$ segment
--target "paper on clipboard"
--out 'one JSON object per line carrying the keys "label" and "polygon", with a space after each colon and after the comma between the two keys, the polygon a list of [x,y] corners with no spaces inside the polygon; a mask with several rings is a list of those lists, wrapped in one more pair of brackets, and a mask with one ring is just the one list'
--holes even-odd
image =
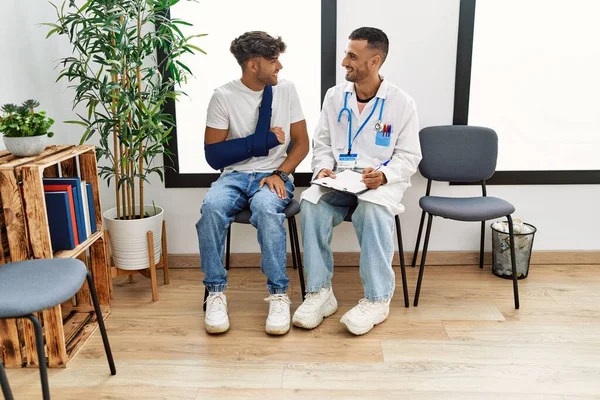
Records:
{"label": "paper on clipboard", "polygon": [[369,189],[362,181],[362,174],[351,170],[346,170],[336,175],[336,178],[327,177],[314,180],[310,183],[316,184],[331,189],[355,194],[359,194]]}

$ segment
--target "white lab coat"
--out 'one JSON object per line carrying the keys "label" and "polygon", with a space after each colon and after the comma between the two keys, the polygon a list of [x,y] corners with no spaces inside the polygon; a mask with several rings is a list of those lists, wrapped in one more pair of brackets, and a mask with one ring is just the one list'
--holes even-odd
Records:
{"label": "white lab coat", "polygon": [[[383,79],[376,96],[380,99],[377,108],[369,121],[352,145],[352,153],[357,153],[356,171],[369,167],[376,167],[381,163],[391,159],[388,165],[380,168],[387,178],[387,183],[374,190],[369,190],[358,195],[359,201],[366,201],[386,206],[394,216],[404,211],[404,207],[401,203],[404,192],[410,185],[410,178],[417,170],[421,157],[418,131],[419,127],[415,103],[413,99],[397,87]],[[349,92],[347,106],[352,112],[352,138],[369,115],[375,104],[375,99],[370,100],[360,115],[353,83],[347,82],[329,89],[325,98],[319,122],[313,140],[313,158],[312,162],[313,180],[324,167],[336,171],[339,154],[348,154],[348,114],[344,113],[338,123],[338,116],[343,106],[345,93]],[[391,141],[388,147],[377,145],[375,140],[376,134],[375,125],[378,120],[381,99],[385,99],[381,123],[392,125]],[[321,196],[333,190],[313,185],[302,194],[302,200],[316,204]]]}

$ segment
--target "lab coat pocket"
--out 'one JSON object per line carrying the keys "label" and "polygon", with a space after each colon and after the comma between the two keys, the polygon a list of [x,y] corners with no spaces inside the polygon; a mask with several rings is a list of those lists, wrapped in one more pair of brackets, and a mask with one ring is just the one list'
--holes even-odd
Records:
{"label": "lab coat pocket", "polygon": [[389,133],[385,133],[382,131],[377,131],[375,141],[376,146],[389,147],[391,142],[391,138]]}

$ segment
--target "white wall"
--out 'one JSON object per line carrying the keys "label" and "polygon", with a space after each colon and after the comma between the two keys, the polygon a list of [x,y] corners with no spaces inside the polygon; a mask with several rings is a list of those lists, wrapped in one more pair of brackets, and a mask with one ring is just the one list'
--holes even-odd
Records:
{"label": "white wall", "polygon": [[[383,70],[384,76],[403,88],[416,99],[421,126],[452,123],[455,58],[459,0],[400,0],[394,1],[372,0],[367,7],[363,0],[339,0],[338,11],[338,61],[342,56],[348,34],[356,27],[369,25],[382,28],[389,35],[391,43],[390,57]],[[55,84],[54,60],[67,54],[71,50],[63,43],[44,40],[45,30],[35,27],[35,23],[53,20],[53,9],[45,3],[28,10],[16,0],[12,0],[0,10],[0,52],[5,55],[17,48],[16,54],[0,65],[0,102],[13,101],[12,97],[24,92],[29,93],[18,98],[37,97],[58,120],[74,119],[70,109],[70,94],[64,92],[64,84]],[[538,250],[588,250],[600,248],[600,212],[597,205],[600,194],[600,185],[567,186],[492,186],[488,188],[489,195],[504,197],[516,206],[516,215],[538,227],[534,248]],[[165,207],[169,238],[169,252],[183,254],[197,253],[197,239],[194,225],[199,216],[199,209],[207,189],[165,189],[158,181],[148,188],[146,198]],[[430,246],[432,250],[474,250],[478,248],[479,225],[435,219]],[[420,214],[418,199],[425,191],[425,180],[416,176],[405,196],[406,211],[402,216],[405,249],[411,249],[414,245]],[[259,252],[253,227],[235,226],[233,233],[233,252]],[[359,251],[351,224],[343,223],[336,231],[333,242],[333,251]],[[434,189],[434,193],[464,196],[479,194],[476,187],[457,187],[439,184]],[[57,135],[57,141],[76,143],[80,136],[75,128],[68,127]],[[102,203],[105,210],[114,205],[112,193],[104,187]],[[7,34],[7,25],[20,32]],[[344,78],[340,67],[338,81]]]}
{"label": "white wall", "polygon": [[[56,135],[48,141],[53,144],[79,142],[78,128],[63,123],[64,120],[74,119],[71,107],[73,96],[66,90],[68,83],[64,81],[54,83],[58,74],[55,68],[59,58],[68,56],[70,47],[66,41],[55,36],[45,39],[49,29],[38,24],[55,21],[55,10],[46,2],[38,2],[11,0],[3,0],[0,10],[0,50],[3,60],[0,64],[0,105],[7,103],[14,103],[18,105],[29,98],[37,99],[41,104],[38,110],[47,110],[47,115],[55,120],[52,130]],[[0,141],[0,148],[5,147]]]}

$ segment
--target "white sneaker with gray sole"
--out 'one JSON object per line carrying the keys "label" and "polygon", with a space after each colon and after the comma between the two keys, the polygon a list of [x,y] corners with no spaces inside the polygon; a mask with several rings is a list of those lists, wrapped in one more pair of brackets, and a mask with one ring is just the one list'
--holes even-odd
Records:
{"label": "white sneaker with gray sole", "polygon": [[226,297],[223,292],[211,292],[206,300],[205,323],[205,328],[208,333],[215,334],[226,332],[229,328],[230,324],[229,323],[227,302]]}
{"label": "white sneaker with gray sole", "polygon": [[292,321],[295,326],[306,329],[312,329],[320,325],[324,318],[329,317],[337,311],[338,306],[337,301],[334,295],[331,286],[327,288],[323,288],[317,292],[307,293],[304,301],[295,312]]}
{"label": "white sneaker with gray sole", "polygon": [[272,294],[264,300],[269,303],[269,312],[265,326],[265,330],[268,334],[275,335],[284,335],[290,330],[290,306],[291,302],[286,293],[282,294]]}
{"label": "white sneaker with gray sole", "polygon": [[340,321],[342,325],[344,325],[349,332],[355,335],[363,335],[369,332],[375,326],[385,321],[388,318],[391,299],[380,301],[373,301],[365,299],[361,299],[358,304],[342,316]]}

